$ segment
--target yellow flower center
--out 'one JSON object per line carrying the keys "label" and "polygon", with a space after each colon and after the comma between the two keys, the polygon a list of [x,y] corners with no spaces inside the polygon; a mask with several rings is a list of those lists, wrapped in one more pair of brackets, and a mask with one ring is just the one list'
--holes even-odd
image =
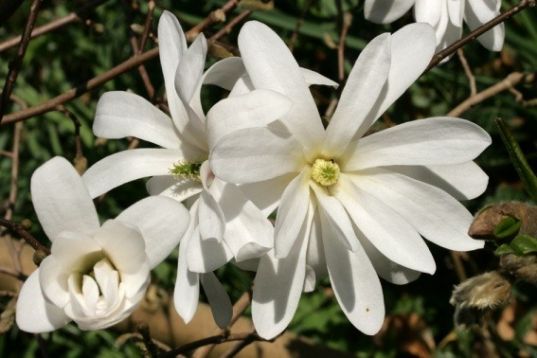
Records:
{"label": "yellow flower center", "polygon": [[323,186],[331,186],[337,183],[340,175],[340,170],[339,166],[335,161],[331,160],[322,159],[318,158],[314,162],[312,166],[311,177],[314,181]]}

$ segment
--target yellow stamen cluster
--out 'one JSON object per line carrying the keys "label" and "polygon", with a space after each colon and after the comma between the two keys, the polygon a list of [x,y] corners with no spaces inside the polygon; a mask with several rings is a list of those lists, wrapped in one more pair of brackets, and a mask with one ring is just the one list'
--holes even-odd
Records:
{"label": "yellow stamen cluster", "polygon": [[322,159],[318,158],[314,162],[312,166],[311,177],[314,181],[323,186],[331,186],[337,183],[340,175],[340,170],[339,166],[335,161],[331,160]]}

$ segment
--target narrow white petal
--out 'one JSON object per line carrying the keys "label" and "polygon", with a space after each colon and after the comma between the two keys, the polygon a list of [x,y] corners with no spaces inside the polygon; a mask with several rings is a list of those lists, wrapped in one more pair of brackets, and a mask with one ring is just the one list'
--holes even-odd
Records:
{"label": "narrow white petal", "polygon": [[380,277],[393,284],[402,285],[409,283],[418,279],[421,274],[419,271],[411,270],[392,261],[385,256],[371,244],[367,238],[356,228],[356,234],[360,242],[375,270]]}
{"label": "narrow white petal", "polygon": [[82,178],[90,193],[93,198],[103,194],[114,188],[131,181],[145,177],[170,174],[170,170],[177,161],[183,159],[181,151],[173,149],[158,149],[138,149],[128,150],[116,153],[104,158],[93,165],[85,172]]}
{"label": "narrow white petal", "polygon": [[216,62],[206,70],[203,76],[202,83],[205,84],[215,85],[228,90],[231,90],[239,78],[244,75],[245,69],[241,57],[228,57]]}
{"label": "narrow white petal", "polygon": [[289,133],[279,129],[259,127],[239,130],[224,137],[215,145],[210,157],[210,165],[215,175],[229,182],[237,184],[262,181],[277,177],[286,174],[300,171],[303,165],[303,154],[300,145]]}
{"label": "narrow white petal", "polygon": [[441,1],[419,0],[415,0],[414,11],[414,15],[417,22],[424,22],[429,24],[434,27],[439,23],[443,4],[443,0]]}
{"label": "narrow white petal", "polygon": [[189,271],[200,273],[205,273],[213,271],[223,266],[233,258],[233,254],[227,245],[225,241],[212,238],[201,238],[199,231],[199,227],[196,226],[193,230],[186,249],[188,253],[186,257],[187,265]]}
{"label": "narrow white petal", "polygon": [[435,187],[400,174],[377,170],[361,176],[356,182],[365,190],[385,202],[414,227],[428,240],[438,245],[452,250],[465,251],[482,248],[485,243],[481,240],[474,240],[466,233],[473,219],[471,213],[455,199],[445,192]]}
{"label": "narrow white petal", "polygon": [[306,264],[306,271],[304,283],[303,292],[306,293],[312,292],[315,290],[317,279],[315,270],[310,266]]}
{"label": "narrow white petal", "polygon": [[145,251],[150,267],[153,268],[165,259],[178,244],[181,238],[187,229],[189,221],[189,214],[183,205],[172,199],[164,197],[149,197],[139,201],[122,212],[116,219],[116,220],[137,228],[141,234],[145,244]]}
{"label": "narrow white petal", "polygon": [[45,163],[34,172],[31,179],[31,191],[32,201],[41,226],[51,241],[55,240],[62,231],[78,232],[90,235],[98,229],[99,223],[96,211],[87,189],[79,175],[73,167],[65,158],[55,157]]}
{"label": "narrow white petal", "polygon": [[388,78],[373,109],[369,112],[355,136],[356,139],[362,136],[369,128],[421,75],[428,65],[435,51],[436,43],[433,29],[428,24],[420,23],[416,23],[405,26],[391,35],[391,63]]}
{"label": "narrow white petal", "polygon": [[379,331],[383,323],[385,312],[382,288],[376,272],[363,249],[359,244],[354,252],[347,250],[340,240],[334,240],[333,236],[338,234],[321,212],[321,221],[325,256],[331,284],[339,304],[346,316],[353,325],[365,334],[372,335]]}
{"label": "narrow white petal", "polygon": [[461,119],[445,117],[438,117],[408,122],[370,135],[359,140],[352,150],[349,161],[344,166],[346,171],[350,171],[382,166],[395,165],[442,165],[459,164],[473,160],[492,142],[488,133],[474,123]]}
{"label": "narrow white petal", "polygon": [[447,3],[448,12],[450,21],[454,26],[458,27],[462,27],[462,23],[464,12],[464,8],[466,1],[467,0],[448,0]]}
{"label": "narrow white petal", "polygon": [[18,327],[25,332],[34,333],[43,333],[52,331],[62,327],[67,324],[70,320],[61,309],[47,302],[41,290],[39,282],[39,270],[36,270],[27,278],[22,287],[17,300],[16,311],[16,322]]}
{"label": "narrow white petal", "polygon": [[318,85],[329,86],[335,88],[336,88],[340,85],[338,83],[326,77],[315,71],[307,69],[308,68],[301,68],[301,71],[304,77],[306,83],[311,86],[312,85]]}
{"label": "narrow white petal", "polygon": [[391,35],[386,33],[376,37],[364,48],[354,65],[349,75],[335,112],[327,128],[324,149],[333,156],[337,157],[344,152],[345,148],[370,112],[387,80],[390,67]]}
{"label": "narrow white petal", "polygon": [[187,258],[188,252],[187,248],[192,236],[190,232],[194,229],[191,226],[181,241],[179,249],[179,253],[177,275],[173,297],[174,303],[174,307],[185,323],[189,323],[197,310],[199,297],[199,274],[188,270]]}
{"label": "narrow white petal", "polygon": [[221,328],[227,327],[231,320],[233,310],[231,301],[223,286],[212,272],[200,275],[201,283],[208,300],[216,324]]}
{"label": "narrow white petal", "polygon": [[292,105],[291,101],[281,94],[270,90],[255,90],[246,94],[230,97],[220,101],[213,106],[207,115],[208,139],[210,148],[214,147],[218,140],[224,136],[234,131],[246,128],[258,127],[262,127],[275,120],[280,119],[288,112]]}
{"label": "narrow white petal", "polygon": [[240,188],[232,184],[227,184],[216,178],[212,186],[221,186],[220,195],[218,202],[222,209],[226,224],[224,238],[226,243],[232,251],[236,261],[243,261],[259,257],[268,251],[273,248],[273,242],[274,230],[272,225],[266,217],[252,202],[247,200]]}
{"label": "narrow white petal", "polygon": [[96,315],[96,308],[97,302],[99,298],[99,288],[95,280],[91,276],[87,275],[83,275],[82,280],[82,294],[86,305],[89,310],[92,314],[92,315]]}
{"label": "narrow white petal", "polygon": [[170,175],[163,176],[157,176],[153,177],[146,182],[146,186],[147,190],[150,195],[160,195],[169,197],[177,201],[181,202],[200,193],[202,189],[202,186],[199,182],[186,179],[178,179]]}
{"label": "narrow white petal", "polygon": [[345,207],[351,218],[359,229],[378,250],[389,259],[401,265],[415,270],[432,274],[436,268],[434,259],[427,246],[416,230],[396,212],[380,200],[361,189],[359,179],[351,181],[349,177],[341,176],[338,190],[335,195]]}
{"label": "narrow white petal", "polygon": [[252,201],[263,213],[267,218],[278,206],[283,192],[289,183],[296,175],[295,173],[289,174],[266,180],[253,183],[249,183],[240,185],[240,189],[248,199]]}
{"label": "narrow white petal", "polygon": [[316,148],[324,136],[324,129],[317,108],[304,77],[296,61],[288,48],[278,35],[267,26],[257,21],[250,21],[243,26],[239,34],[238,43],[245,67],[255,88],[273,90],[285,95],[293,102],[293,106],[287,115],[284,122],[302,144],[309,149]]}
{"label": "narrow white petal", "polygon": [[[473,30],[499,15],[499,6],[502,2],[498,0],[468,0],[465,11],[465,20],[470,28],[472,30]],[[501,23],[482,35],[478,37],[479,42],[488,49],[492,51],[500,51],[502,50],[505,37],[505,24]]]}
{"label": "narrow white petal", "polygon": [[115,139],[133,136],[165,148],[179,148],[181,143],[174,125],[171,119],[165,114],[152,104],[140,96],[128,92],[118,91],[106,92],[101,96],[97,104],[95,119],[93,123],[93,132],[99,137],[111,139]]}
{"label": "narrow white petal", "polygon": [[272,339],[282,332],[288,325],[292,319],[298,305],[301,294],[303,290],[306,271],[306,252],[313,213],[304,223],[300,237],[293,246],[287,257],[282,259],[276,259],[272,251],[261,258],[254,282],[252,305],[252,318],[258,334],[265,339]]}
{"label": "narrow white petal", "polygon": [[[313,219],[312,226],[310,232],[309,241],[307,251],[307,256],[306,261],[308,266],[312,268],[315,272],[316,279],[324,278],[327,274],[327,270],[326,266],[325,257],[322,239],[322,232],[320,214],[318,206],[315,208],[315,213]],[[310,210],[314,210],[314,209],[310,208]]]}
{"label": "narrow white petal", "polygon": [[486,190],[488,183],[488,176],[473,160],[462,164],[435,166],[394,166],[386,167],[386,169],[400,173],[411,177],[415,179],[432,185],[438,187],[459,200],[468,200],[476,198]]}
{"label": "narrow white petal", "polygon": [[199,232],[201,236],[202,240],[213,239],[220,241],[223,239],[225,224],[224,213],[223,215],[222,210],[211,192],[215,192],[215,188],[211,187],[211,191],[203,190],[200,195],[198,214]]}
{"label": "narrow white petal", "polygon": [[356,251],[359,245],[350,219],[342,204],[335,197],[330,195],[317,185],[311,185],[315,193],[315,196],[319,203],[319,210],[323,213],[325,218],[330,224],[337,239],[341,240],[341,244],[343,244],[347,250]]}
{"label": "narrow white petal", "polygon": [[277,258],[283,258],[287,256],[297,240],[301,233],[302,228],[307,217],[308,211],[310,204],[310,191],[309,182],[310,170],[304,170],[291,181],[283,193],[276,220],[274,232],[274,256]]}
{"label": "narrow white petal", "polygon": [[366,19],[375,23],[384,24],[390,23],[402,17],[414,4],[416,0],[365,0],[364,13]]}

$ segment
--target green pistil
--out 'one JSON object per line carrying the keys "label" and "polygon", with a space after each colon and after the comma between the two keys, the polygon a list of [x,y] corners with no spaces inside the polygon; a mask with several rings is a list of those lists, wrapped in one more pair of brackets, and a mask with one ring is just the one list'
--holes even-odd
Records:
{"label": "green pistil", "polygon": [[335,161],[331,160],[320,159],[316,159],[312,166],[311,177],[314,181],[323,186],[331,186],[337,183],[340,175],[340,170],[339,166]]}
{"label": "green pistil", "polygon": [[172,165],[174,166],[170,170],[171,175],[181,180],[185,180],[200,181],[200,169],[203,162],[180,161]]}

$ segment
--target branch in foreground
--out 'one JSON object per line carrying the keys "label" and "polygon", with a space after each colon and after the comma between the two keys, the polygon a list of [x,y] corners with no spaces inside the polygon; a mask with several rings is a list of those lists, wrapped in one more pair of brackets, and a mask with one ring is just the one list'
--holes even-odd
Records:
{"label": "branch in foreground", "polygon": [[34,250],[43,252],[47,255],[51,254],[50,253],[50,249],[39,242],[34,236],[29,233],[23,225],[1,218],[0,219],[0,225],[14,232],[27,242]]}
{"label": "branch in foreground", "polygon": [[30,13],[22,36],[22,40],[19,45],[16,57],[10,63],[8,72],[4,86],[2,90],[2,95],[0,99],[0,124],[1,122],[7,105],[11,96],[14,84],[18,76],[28,44],[30,40],[31,33],[36,21],[39,10],[42,0],[33,0],[33,1],[30,7]]}
{"label": "branch in foreground", "polygon": [[536,6],[536,0],[522,0],[522,1],[505,12],[474,30],[464,37],[450,45],[450,46],[434,55],[425,72],[431,69],[440,63],[445,58],[456,52],[457,50],[499,24],[507,20],[519,12],[527,8]]}

